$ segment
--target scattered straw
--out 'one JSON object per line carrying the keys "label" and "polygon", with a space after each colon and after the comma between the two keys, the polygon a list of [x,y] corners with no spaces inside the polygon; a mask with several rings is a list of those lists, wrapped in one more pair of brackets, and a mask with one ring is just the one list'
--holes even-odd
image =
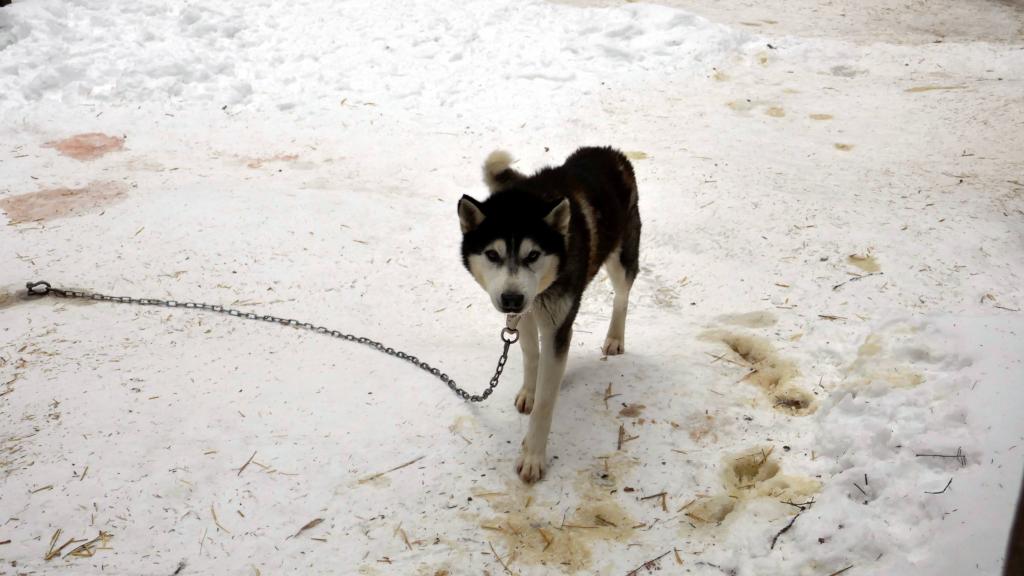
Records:
{"label": "scattered straw", "polygon": [[92,557],[97,550],[106,549],[110,549],[107,545],[114,535],[101,530],[97,537],[80,545],[64,555],[63,558],[70,556],[83,557]]}
{"label": "scattered straw", "polygon": [[695,503],[697,502],[697,498],[694,498],[689,501],[681,507],[677,512],[681,512],[685,510]]}
{"label": "scattered straw", "polygon": [[473,494],[474,497],[483,498],[505,496],[508,494],[505,492],[483,492],[481,493],[477,493]]}
{"label": "scattered straw", "polygon": [[663,491],[657,494],[652,495],[640,498],[641,501],[653,499],[660,498],[660,503],[663,511],[668,512],[667,505],[667,493]]}
{"label": "scattered straw", "polygon": [[70,540],[62,546],[55,551],[54,547],[56,543],[62,532],[62,531],[59,527],[54,533],[50,541],[48,552],[44,555],[44,559],[47,561],[60,554],[60,550],[65,546],[70,545]]}
{"label": "scattered straw", "polygon": [[246,462],[242,466],[238,471],[238,476],[242,475],[241,474],[248,466],[251,463],[257,452],[255,450],[253,453]]}
{"label": "scattered straw", "polygon": [[794,515],[790,522],[775,535],[772,541],[770,549],[774,549],[775,546],[780,536],[786,532],[791,529],[797,518],[804,512],[802,508],[801,511]]}
{"label": "scattered straw", "polygon": [[942,458],[955,459],[962,467],[966,466],[967,462],[966,454],[963,451],[959,446],[956,453],[951,455],[930,453],[915,453],[915,457],[929,457]]}
{"label": "scattered straw", "polygon": [[921,86],[916,86],[905,89],[904,92],[909,93],[917,93],[941,90],[941,91],[952,90],[958,90],[967,88],[967,85],[925,85]]}
{"label": "scattered straw", "polygon": [[317,518],[310,521],[303,526],[294,534],[285,539],[296,538],[302,533],[317,526],[324,521],[322,518]]}
{"label": "scattered straw", "polygon": [[843,286],[849,283],[864,279],[869,277],[874,276],[882,275],[882,272],[875,272],[862,275],[854,276],[847,280],[838,284],[832,286],[832,290],[836,291]]}
{"label": "scattered straw", "polygon": [[595,515],[595,519],[600,525],[605,526],[617,527],[617,525],[598,514],[599,515]]}
{"label": "scattered straw", "polygon": [[376,479],[390,473],[409,466],[424,458],[426,456],[420,456],[403,464],[397,466],[388,470],[371,475],[359,480],[358,483],[362,484]]}
{"label": "scattered straw", "polygon": [[402,528],[400,523],[395,530],[395,534],[399,534],[404,543],[410,551],[414,550],[412,546],[405,531]]}
{"label": "scattered straw", "polygon": [[83,542],[86,540],[82,539],[78,539],[70,538],[63,544],[55,549],[51,549],[44,558],[44,559],[48,561],[55,557],[60,556],[63,550],[68,546],[74,543]]}
{"label": "scattered straw", "polygon": [[660,560],[672,552],[672,550],[670,550],[657,557],[646,561],[642,564],[625,575],[628,576],[637,576],[641,570],[645,570],[648,572],[652,572],[660,569]]}
{"label": "scattered straw", "polygon": [[605,408],[608,409],[608,400],[615,397],[620,396],[620,394],[612,394],[612,385],[613,384],[609,383],[606,389],[603,400],[604,400]]}
{"label": "scattered straw", "polygon": [[211,504],[210,509],[212,516],[214,522],[218,529],[223,531],[228,534],[232,533],[222,525],[220,524],[213,504]]}
{"label": "scattered straw", "polygon": [[506,573],[511,575],[514,574],[502,558],[497,553],[494,548],[493,544],[489,540],[488,542],[491,552],[504,569]]}
{"label": "scattered straw", "polygon": [[625,443],[639,438],[638,435],[631,436],[627,435],[624,426],[620,424],[618,432],[617,450],[621,451],[623,446]]}
{"label": "scattered straw", "polygon": [[936,495],[945,493],[951,485],[953,478],[951,477],[945,486],[941,491],[925,491],[926,494],[931,494]]}
{"label": "scattered straw", "polygon": [[733,360],[726,357],[725,358],[725,354],[718,355],[708,352],[704,353],[713,358],[711,365],[720,360],[739,366],[743,367],[747,367],[747,365]]}
{"label": "scattered straw", "polygon": [[546,552],[553,542],[553,538],[545,532],[542,528],[538,527],[537,530],[540,534],[542,538],[545,542],[545,546],[541,552]]}

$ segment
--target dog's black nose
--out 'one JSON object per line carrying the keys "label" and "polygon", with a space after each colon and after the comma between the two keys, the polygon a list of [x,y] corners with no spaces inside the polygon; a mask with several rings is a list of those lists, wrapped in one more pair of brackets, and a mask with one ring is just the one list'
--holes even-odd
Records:
{"label": "dog's black nose", "polygon": [[522,310],[525,298],[523,294],[511,292],[506,292],[501,294],[500,299],[501,305],[505,312],[518,312]]}

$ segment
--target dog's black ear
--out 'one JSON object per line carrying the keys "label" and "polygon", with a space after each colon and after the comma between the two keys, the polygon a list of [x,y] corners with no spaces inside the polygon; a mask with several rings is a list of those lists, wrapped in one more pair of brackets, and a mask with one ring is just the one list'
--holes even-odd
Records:
{"label": "dog's black ear", "polygon": [[565,198],[555,206],[544,218],[545,223],[546,223],[558,232],[563,235],[567,234],[571,215],[571,207],[568,198]]}
{"label": "dog's black ear", "polygon": [[479,202],[468,195],[463,195],[458,204],[458,212],[460,220],[462,232],[465,234],[473,230],[479,226],[484,219],[485,215]]}

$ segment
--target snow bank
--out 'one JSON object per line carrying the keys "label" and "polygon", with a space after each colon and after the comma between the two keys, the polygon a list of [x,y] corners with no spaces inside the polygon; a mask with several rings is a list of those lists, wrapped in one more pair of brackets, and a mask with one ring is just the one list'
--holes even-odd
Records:
{"label": "snow bank", "polygon": [[698,75],[748,39],[748,35],[670,8],[637,4],[614,9],[584,10],[536,1],[508,4],[483,1],[382,3],[378,2],[155,4],[126,1],[103,3],[49,1],[17,3],[9,8],[0,40],[6,63],[0,85],[4,105],[23,105],[48,98],[72,105],[93,102],[184,104],[204,101],[226,106],[288,109],[299,107],[309,114],[324,106],[335,107],[340,100],[403,103],[421,114],[429,110],[472,107],[496,110],[518,103],[509,95],[527,90],[535,82],[551,83],[543,88],[559,97],[552,105],[570,105],[620,69],[655,75]]}

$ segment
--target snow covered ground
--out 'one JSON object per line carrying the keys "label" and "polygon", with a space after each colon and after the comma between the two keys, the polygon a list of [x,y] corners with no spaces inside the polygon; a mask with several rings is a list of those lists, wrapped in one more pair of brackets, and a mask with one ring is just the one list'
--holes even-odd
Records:
{"label": "snow covered ground", "polygon": [[[0,10],[0,534],[0,574],[623,574],[768,575],[941,575],[998,574],[1024,461],[1024,250],[1024,14],[1018,2],[672,2],[668,3],[300,0],[284,2],[22,0]],[[511,406],[521,375],[517,350],[493,399],[470,407],[421,371],[360,346],[288,328],[186,311],[22,298],[18,291],[28,279],[122,295],[199,300],[305,320],[375,338],[439,365],[463,385],[482,391],[499,350],[500,319],[458,261],[457,198],[482,192],[478,165],[493,147],[513,150],[521,170],[557,162],[583,144],[615,144],[635,159],[644,223],[642,262],[627,326],[627,355],[602,360],[598,351],[611,307],[611,287],[600,275],[585,298],[552,433],[548,478],[529,488],[511,470],[527,422]]]}

